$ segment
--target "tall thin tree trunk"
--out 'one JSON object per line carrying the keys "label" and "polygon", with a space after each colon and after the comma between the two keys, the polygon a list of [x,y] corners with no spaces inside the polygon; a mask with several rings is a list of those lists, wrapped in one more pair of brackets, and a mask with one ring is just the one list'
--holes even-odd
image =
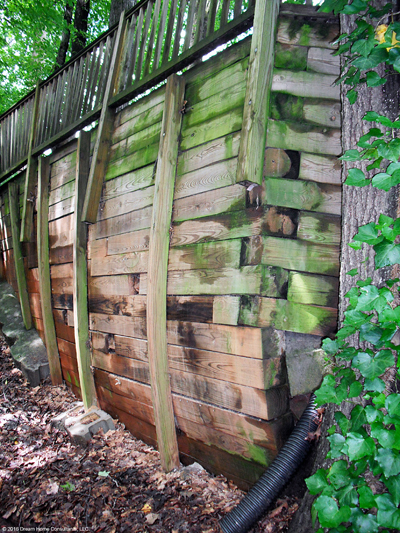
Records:
{"label": "tall thin tree trunk", "polygon": [[67,0],[64,10],[64,15],[65,27],[63,31],[59,48],[57,56],[55,61],[55,65],[54,69],[56,70],[65,64],[70,38],[70,25],[72,21],[72,15],[73,7],[69,0]]}
{"label": "tall thin tree trunk", "polygon": [[72,47],[71,51],[73,56],[77,54],[82,51],[86,44],[87,36],[88,22],[88,18],[90,10],[90,0],[77,0],[75,11],[74,22],[74,37],[72,43]]}
{"label": "tall thin tree trunk", "polygon": [[136,0],[112,0],[110,10],[109,23],[109,27],[110,27],[119,22],[120,16],[123,10],[128,10],[136,4]]}
{"label": "tall thin tree trunk", "polygon": [[[345,273],[354,268],[358,268],[361,278],[371,277],[376,285],[381,285],[384,280],[390,278],[391,269],[374,271],[373,250],[365,245],[362,250],[357,251],[348,246],[358,231],[358,227],[372,221],[377,221],[381,213],[394,217],[398,216],[398,191],[381,191],[369,186],[363,188],[343,185],[342,194],[342,229],[339,301],[339,326],[343,321],[345,311],[348,305],[348,300],[345,295],[351,287],[355,285],[355,279]],[[362,119],[368,111],[373,110],[394,120],[399,115],[399,75],[392,75],[384,86],[373,88],[362,86],[359,90],[359,95],[355,104],[351,105],[345,95],[346,91],[342,92],[342,143],[343,151],[356,148],[359,138],[375,125]],[[289,527],[289,533],[310,533],[315,531],[311,518],[311,507],[315,497],[306,492],[299,509]],[[322,438],[315,452],[313,474],[320,468],[326,468],[332,463],[325,458],[329,448],[328,440]],[[334,407],[331,403],[325,412],[322,435],[326,435],[326,431],[334,422]],[[341,33],[350,33],[354,28],[354,18],[349,16],[341,16]],[[349,168],[355,167],[354,163],[344,163],[342,174],[342,183],[346,179]],[[346,408],[351,409],[351,405],[343,405],[339,409],[346,415]],[[353,336],[351,343],[357,347],[359,338]],[[385,0],[376,0],[375,6],[386,4]],[[368,162],[357,167],[365,171]],[[385,68],[381,67],[378,71],[383,77]],[[394,11],[398,10],[394,4]]]}

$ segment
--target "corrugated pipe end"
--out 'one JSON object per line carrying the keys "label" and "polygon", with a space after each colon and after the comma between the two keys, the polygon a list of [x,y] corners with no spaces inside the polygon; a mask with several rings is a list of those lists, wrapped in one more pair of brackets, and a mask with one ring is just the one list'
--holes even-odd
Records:
{"label": "corrugated pipe end", "polygon": [[315,396],[312,394],[308,405],[289,438],[274,461],[254,486],[237,506],[220,521],[220,527],[224,533],[246,533],[268,508],[271,503],[283,488],[300,465],[309,450],[311,444],[307,434],[315,432],[318,426],[318,415],[315,404]]}

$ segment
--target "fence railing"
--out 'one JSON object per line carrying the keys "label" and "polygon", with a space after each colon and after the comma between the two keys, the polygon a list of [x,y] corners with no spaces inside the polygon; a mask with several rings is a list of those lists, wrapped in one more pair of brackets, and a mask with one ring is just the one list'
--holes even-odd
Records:
{"label": "fence railing", "polygon": [[112,56],[118,27],[111,28],[85,49],[80,55],[39,85],[38,117],[36,124],[32,125],[35,99],[35,93],[31,93],[0,117],[0,180],[9,175],[25,164],[28,156],[30,134],[33,130],[31,153],[37,155],[98,118],[102,107],[107,80],[111,69],[116,69],[115,82],[108,105],[118,106],[184,68],[215,47],[232,39],[252,24],[255,0],[141,0],[136,6],[126,13],[121,51],[117,65],[112,65]]}

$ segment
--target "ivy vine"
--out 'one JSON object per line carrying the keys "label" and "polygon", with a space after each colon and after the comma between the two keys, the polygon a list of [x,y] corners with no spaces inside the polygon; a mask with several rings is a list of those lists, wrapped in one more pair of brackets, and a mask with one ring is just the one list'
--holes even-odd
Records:
{"label": "ivy vine", "polygon": [[[390,279],[381,287],[374,286],[370,277],[360,281],[345,295],[349,300],[342,327],[334,339],[324,339],[323,346],[333,370],[323,381],[316,393],[318,406],[329,403],[339,405],[344,401],[353,403],[349,418],[339,411],[334,412],[335,425],[328,430],[330,448],[328,458],[335,460],[329,468],[319,470],[306,481],[311,494],[317,495],[312,510],[314,523],[319,523],[318,533],[329,531],[333,533],[370,533],[400,529],[400,394],[388,391],[383,376],[393,367],[399,380],[399,346],[393,339],[400,326],[399,279]],[[338,53],[344,58],[344,70],[337,82],[348,86],[347,96],[351,104],[357,101],[359,86],[375,87],[386,83],[388,76],[400,71],[400,22],[394,21],[394,10],[391,2],[379,9],[373,6],[373,0],[325,0],[320,10],[355,16],[355,28],[351,33],[340,35]],[[360,168],[351,168],[345,181],[347,185],[362,187],[369,185],[387,191],[400,183],[400,120],[393,121],[372,110],[365,115],[364,120],[375,124],[359,140],[356,148],[346,151],[340,159],[351,162],[368,161],[367,171],[378,171],[368,178]],[[377,221],[361,226],[350,244],[356,250],[365,245],[374,248],[375,269],[400,264],[400,218],[395,220],[382,214]],[[355,333],[363,348],[353,348],[346,339]],[[357,268],[347,273],[353,277],[359,274]]]}

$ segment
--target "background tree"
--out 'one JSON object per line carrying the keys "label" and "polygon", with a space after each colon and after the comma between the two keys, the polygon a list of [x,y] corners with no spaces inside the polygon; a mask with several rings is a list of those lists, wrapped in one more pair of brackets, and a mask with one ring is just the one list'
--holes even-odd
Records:
{"label": "background tree", "polygon": [[[375,286],[380,287],[388,279],[399,276],[399,272],[393,272],[392,266],[375,270],[374,253],[369,246],[363,246],[359,249],[349,246],[360,227],[372,221],[377,222],[381,213],[395,219],[400,216],[398,187],[392,188],[387,192],[372,186],[356,187],[343,184],[342,195],[342,227],[339,314],[339,326],[343,326],[344,314],[349,302],[345,295],[355,284],[355,278],[346,274],[353,269],[358,269],[360,279],[371,277]],[[381,64],[374,70],[379,76],[387,79],[386,84],[373,86],[365,82],[357,87],[358,99],[351,104],[346,96],[351,85],[342,84],[342,140],[343,152],[356,148],[359,140],[374,125],[362,119],[367,112],[373,110],[393,121],[399,118],[399,74],[392,69]],[[308,533],[314,531],[311,509],[315,497],[307,491],[299,510],[289,528],[289,533]],[[329,467],[333,461],[326,457],[329,450],[329,442],[323,437],[314,452],[312,472]],[[356,28],[350,7],[348,13],[340,15],[341,34],[349,34]],[[327,429],[334,425],[336,406],[330,403],[325,413],[322,435],[326,435]],[[325,2],[328,11],[336,7],[338,11],[348,4],[352,4],[351,0],[329,0]],[[396,378],[396,368],[389,368],[384,378],[388,389],[394,390],[394,382]],[[356,164],[368,179],[378,172],[375,170],[366,171],[370,161],[361,161]],[[342,180],[344,184],[350,170],[355,164],[344,161],[342,168]],[[378,10],[388,4],[385,0],[371,0],[367,3]],[[360,348],[359,335],[354,335],[346,340],[355,348]],[[347,416],[353,406],[345,402],[338,409]],[[399,11],[399,0],[392,0],[390,12],[395,13]],[[342,56],[342,69],[346,71],[345,52]],[[354,8],[360,3],[354,0]]]}

